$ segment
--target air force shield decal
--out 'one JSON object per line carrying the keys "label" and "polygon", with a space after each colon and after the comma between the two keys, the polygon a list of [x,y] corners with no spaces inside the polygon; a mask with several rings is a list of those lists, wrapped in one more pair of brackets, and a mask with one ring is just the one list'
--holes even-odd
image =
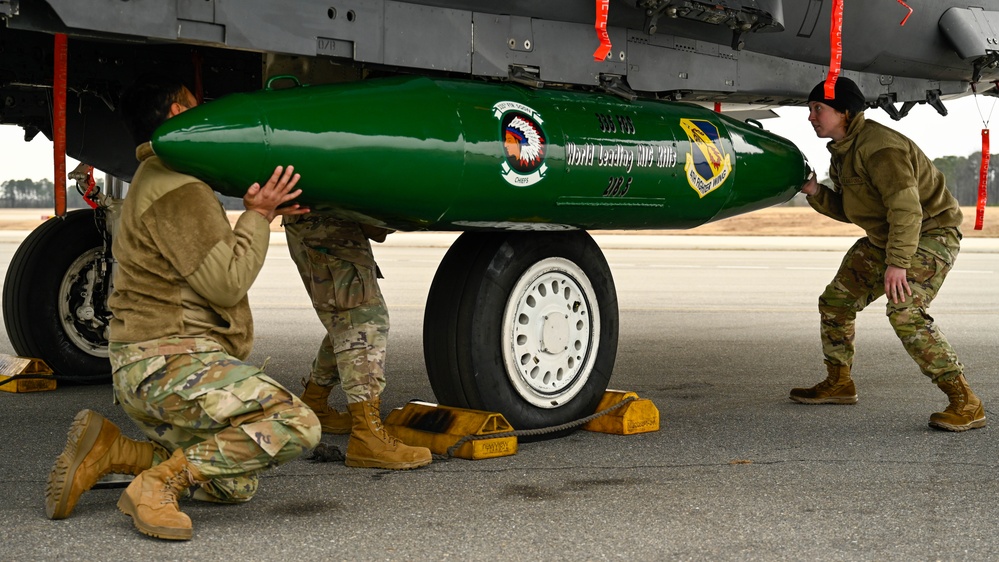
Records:
{"label": "air force shield decal", "polygon": [[731,155],[724,152],[717,126],[706,120],[690,119],[681,119],[680,124],[690,140],[690,149],[687,153],[684,169],[686,178],[689,184],[698,194],[702,198],[723,185],[732,172]]}

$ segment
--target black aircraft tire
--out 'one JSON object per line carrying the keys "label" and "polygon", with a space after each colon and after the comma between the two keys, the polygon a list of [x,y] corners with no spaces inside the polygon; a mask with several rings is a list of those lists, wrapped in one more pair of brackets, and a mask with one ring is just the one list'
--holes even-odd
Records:
{"label": "black aircraft tire", "polygon": [[467,233],[458,240],[463,242],[448,268],[453,276],[438,289],[451,291],[446,312],[432,318],[428,305],[427,316],[443,336],[428,344],[438,356],[447,356],[447,362],[427,363],[434,389],[446,383],[462,392],[455,405],[502,413],[515,429],[535,429],[568,423],[593,413],[608,385],[616,355],[618,328],[617,300],[611,272],[599,248],[584,231],[548,233]]}
{"label": "black aircraft tire", "polygon": [[453,243],[439,265],[430,289],[425,310],[425,317],[423,334],[425,362],[428,370],[428,378],[437,400],[441,404],[465,408],[473,407],[466,398],[460,379],[454,376],[458,368],[457,362],[456,335],[461,298],[470,273],[469,266],[476,261],[485,246],[497,246],[500,242],[501,233],[464,233]]}
{"label": "black aircraft tire", "polygon": [[[106,382],[110,380],[110,365],[107,357],[106,342],[96,342],[92,336],[75,334],[76,342],[66,331],[60,315],[60,301],[68,271],[80,258],[102,247],[102,238],[95,224],[93,210],[78,210],[69,212],[64,218],[51,218],[29,234],[18,248],[10,262],[3,287],[3,317],[6,330],[17,355],[44,359],[60,381],[87,383]],[[80,348],[84,339],[93,343],[86,349]]]}

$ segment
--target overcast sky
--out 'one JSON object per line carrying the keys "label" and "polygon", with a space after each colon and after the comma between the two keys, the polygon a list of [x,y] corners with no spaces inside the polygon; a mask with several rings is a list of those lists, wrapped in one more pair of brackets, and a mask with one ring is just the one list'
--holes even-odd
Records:
{"label": "overcast sky", "polygon": [[[930,105],[922,104],[913,107],[908,116],[894,122],[882,109],[869,109],[865,111],[865,117],[895,129],[910,138],[932,159],[947,156],[967,156],[981,150],[983,122],[987,121],[999,131],[999,111],[995,111],[997,97],[967,96],[962,98],[943,102],[949,114],[941,117]],[[818,139],[807,121],[807,108],[790,107],[775,110],[782,116],[778,119],[763,120],[763,124],[766,129],[792,140],[806,156],[821,180],[827,176],[829,154],[826,148],[827,139]],[[990,142],[990,153],[999,153],[999,138]]]}
{"label": "overcast sky", "polygon": [[[944,102],[950,114],[944,118],[926,104],[915,106],[908,116],[897,122],[893,121],[881,109],[868,109],[865,116],[896,129],[912,139],[932,158],[947,156],[967,156],[981,149],[981,131],[984,119],[988,119],[995,107],[997,98],[969,96],[958,100]],[[52,178],[52,145],[41,133],[30,143],[23,142],[23,131],[18,127],[3,125],[0,129],[0,183],[9,179],[33,179]],[[768,119],[763,122],[765,128],[790,139],[803,151],[821,179],[827,175],[829,155],[825,148],[826,140],[817,138],[807,122],[807,109],[790,107],[776,110],[782,117],[775,119]],[[999,152],[999,138],[991,144],[991,153]],[[72,170],[78,162],[70,159],[67,164],[67,171]],[[999,130],[999,112],[995,113],[996,125]]]}

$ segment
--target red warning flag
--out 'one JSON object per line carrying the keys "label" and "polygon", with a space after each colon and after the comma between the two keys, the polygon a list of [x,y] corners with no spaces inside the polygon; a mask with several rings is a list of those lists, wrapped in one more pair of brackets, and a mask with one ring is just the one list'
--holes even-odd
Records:
{"label": "red warning flag", "polygon": [[842,40],[843,10],[843,0],[833,0],[830,33],[830,61],[828,73],[824,88],[824,94],[826,99],[835,99],[835,85],[841,69],[843,45]]}
{"label": "red warning flag", "polygon": [[600,42],[600,45],[593,54],[594,61],[598,62],[606,60],[608,54],[611,50],[612,46],[607,29],[607,22],[609,7],[609,0],[596,0],[596,12],[595,27],[598,38]]}
{"label": "red warning flag", "polygon": [[897,0],[898,3],[905,7],[908,11],[907,15],[903,19],[900,23],[900,26],[904,26],[906,22],[913,12],[913,10],[907,3],[902,0]]}
{"label": "red warning flag", "polygon": [[976,212],[976,220],[974,230],[983,230],[984,214],[987,198],[988,176],[988,171],[990,158],[989,139],[989,129],[985,127],[982,131],[982,143],[980,175],[978,198]]}

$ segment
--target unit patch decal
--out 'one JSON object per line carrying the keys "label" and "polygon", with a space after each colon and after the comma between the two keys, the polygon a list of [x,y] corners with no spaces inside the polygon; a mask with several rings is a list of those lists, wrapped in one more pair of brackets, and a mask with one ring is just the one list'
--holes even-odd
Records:
{"label": "unit patch decal", "polygon": [[539,113],[526,105],[510,101],[504,101],[495,104],[492,109],[500,124],[500,133],[504,156],[501,166],[503,178],[513,186],[530,186],[544,179],[547,169],[545,161],[548,146],[546,136],[541,125],[543,121]]}
{"label": "unit patch decal", "polygon": [[709,121],[693,119],[681,119],[680,124],[686,133],[690,141],[690,150],[686,155],[686,160],[684,168],[686,178],[690,186],[698,193],[701,198],[723,185],[732,172],[731,155],[724,153],[717,127]]}

